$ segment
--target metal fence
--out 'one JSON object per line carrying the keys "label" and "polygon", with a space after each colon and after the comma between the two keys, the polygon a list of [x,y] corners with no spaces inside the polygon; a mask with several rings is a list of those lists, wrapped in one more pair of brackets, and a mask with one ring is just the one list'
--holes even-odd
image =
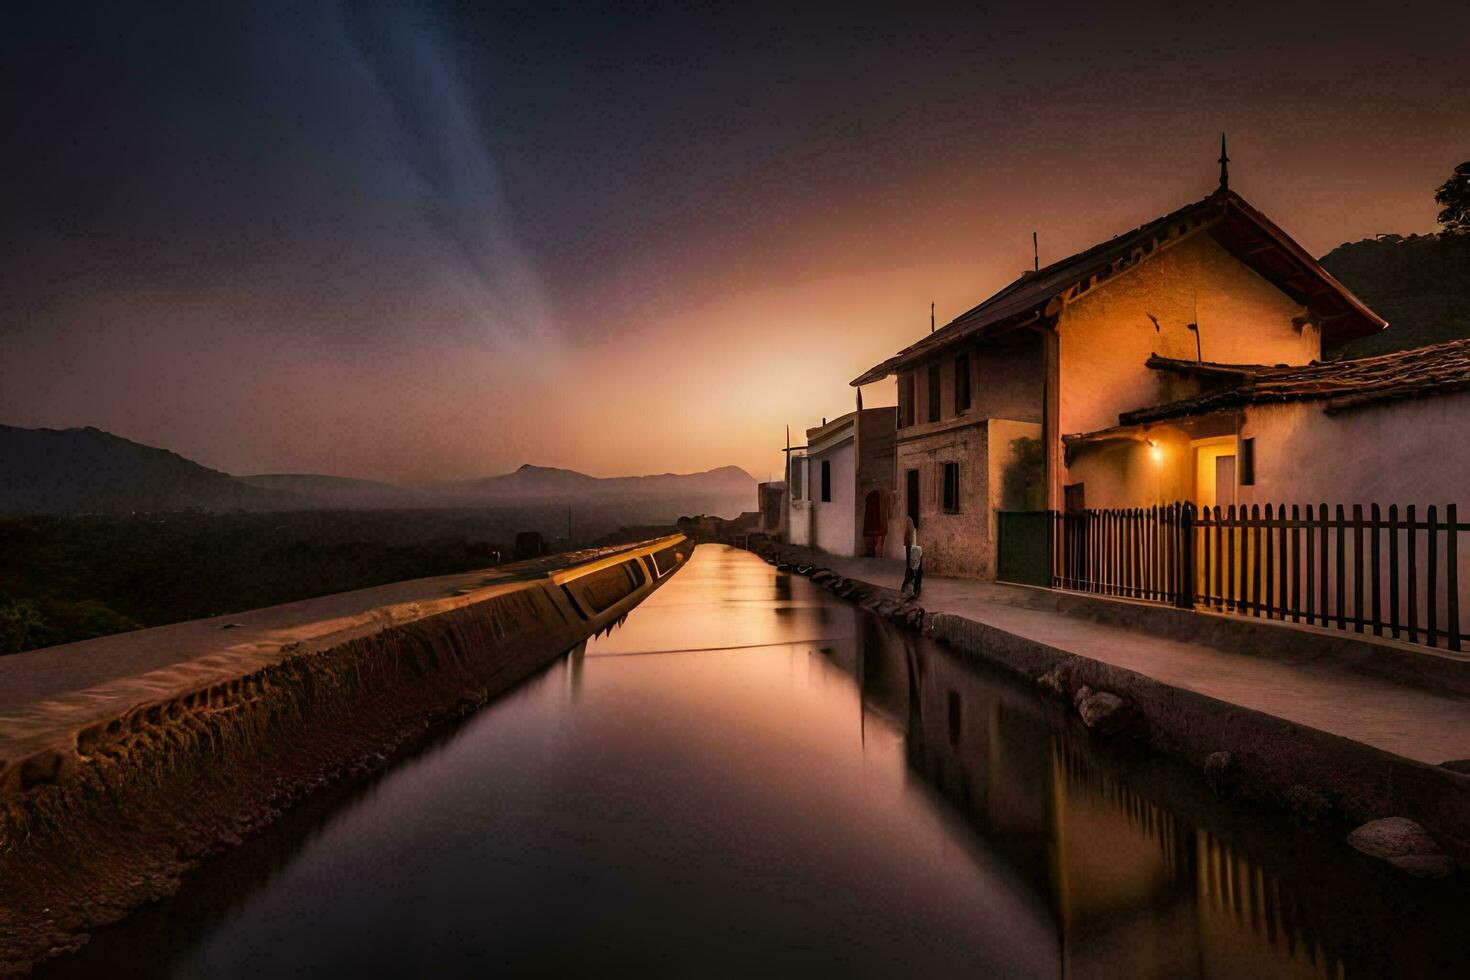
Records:
{"label": "metal fence", "polygon": [[1417,507],[1309,504],[1200,508],[1186,502],[1147,508],[1052,514],[1052,583],[1054,587],[1202,608],[1386,636],[1459,651],[1467,638],[1460,623],[1460,538],[1470,527],[1458,522],[1456,505]]}

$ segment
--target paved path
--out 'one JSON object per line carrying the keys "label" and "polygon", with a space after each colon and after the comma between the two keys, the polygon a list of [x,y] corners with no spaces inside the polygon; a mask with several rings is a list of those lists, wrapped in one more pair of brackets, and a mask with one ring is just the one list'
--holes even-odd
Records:
{"label": "paved path", "polygon": [[0,657],[0,722],[6,712],[35,702],[93,688],[98,685],[207,658],[221,677],[238,676],[245,671],[235,664],[256,667],[279,659],[283,645],[304,643],[351,630],[404,621],[487,596],[482,590],[516,584],[632,545],[568,553],[494,568],[401,582],[303,600],[250,611],[172,624]]}
{"label": "paved path", "polygon": [[[1141,630],[1104,624],[1079,616],[1036,607],[1037,589],[926,575],[920,603],[927,611],[961,616],[1058,649],[1134,671],[1157,680],[1361,742],[1415,760],[1435,764],[1453,760],[1470,760],[1470,700],[1451,694],[1441,694],[1318,662],[1295,663],[1163,638]],[[903,575],[900,561],[813,555],[813,561],[845,576],[896,589]]]}

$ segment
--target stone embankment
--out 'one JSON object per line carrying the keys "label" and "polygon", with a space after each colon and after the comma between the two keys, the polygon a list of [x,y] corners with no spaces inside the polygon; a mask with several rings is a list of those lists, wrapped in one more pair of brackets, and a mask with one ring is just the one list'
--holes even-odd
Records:
{"label": "stone embankment", "polygon": [[[120,919],[135,906],[173,892],[190,866],[259,829],[304,796],[331,784],[364,777],[544,667],[597,632],[609,630],[688,558],[694,544],[679,536],[467,576],[408,583],[248,613],[16,655],[0,661],[0,704],[0,975],[19,971],[85,942],[88,930]],[[119,677],[105,667],[109,657],[115,664],[147,663],[155,668]]]}
{"label": "stone embankment", "polygon": [[[1348,840],[1358,851],[1387,861],[1404,872],[1424,876],[1441,876],[1470,866],[1470,779],[1459,764],[1431,765],[1304,724],[1021,635],[968,616],[930,610],[895,591],[824,567],[822,554],[754,537],[748,547],[770,563],[810,577],[812,581],[906,628],[917,630],[961,654],[1025,677],[1098,738],[1145,748],[1194,766],[1214,793],[1277,809],[1294,820],[1346,836],[1351,828],[1363,826]],[[1230,625],[1211,622],[1202,627],[1218,632]],[[831,561],[851,570],[854,560]],[[1171,609],[1169,614],[1180,620],[1188,613]],[[1245,624],[1247,630],[1260,631],[1265,625]],[[1086,629],[1074,621],[1069,628]]]}

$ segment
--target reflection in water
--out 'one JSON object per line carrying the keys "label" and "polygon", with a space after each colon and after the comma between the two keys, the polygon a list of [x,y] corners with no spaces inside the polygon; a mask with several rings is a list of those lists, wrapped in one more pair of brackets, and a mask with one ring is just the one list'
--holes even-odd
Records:
{"label": "reflection in water", "polygon": [[855,633],[861,649],[833,657],[854,671],[865,705],[889,718],[902,716],[907,764],[959,810],[984,841],[1026,879],[1052,910],[1062,951],[1062,972],[1071,976],[1242,976],[1451,975],[1463,968],[1470,909],[1463,886],[1416,882],[1366,866],[1339,843],[1310,836],[1265,814],[1231,814],[1221,803],[1201,793],[1199,778],[1155,759],[1141,759],[1101,748],[1066,714],[1004,677],[991,676],[924,641],[871,619]]}
{"label": "reflection in water", "polygon": [[202,873],[177,896],[98,938],[59,972],[196,975],[420,975],[542,972],[730,975],[777,971],[863,975],[1142,976],[1331,976],[1451,972],[1466,954],[1463,887],[1389,877],[1352,859],[1342,846],[1228,810],[1200,792],[1200,780],[1154,760],[1109,753],[1029,689],[985,673],[742,552],[702,545],[692,562],[609,636],[597,639],[363,790],[310,808]]}

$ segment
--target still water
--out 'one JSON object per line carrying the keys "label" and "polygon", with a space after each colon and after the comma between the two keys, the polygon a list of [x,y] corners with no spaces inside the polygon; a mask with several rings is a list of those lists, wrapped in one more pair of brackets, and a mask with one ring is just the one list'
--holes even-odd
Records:
{"label": "still water", "polygon": [[98,936],[56,973],[233,977],[549,974],[948,976],[1253,976],[1453,975],[1465,964],[1467,915],[1463,885],[1410,882],[1367,865],[1335,842],[1251,813],[1233,813],[1203,792],[1197,775],[1095,744],[1061,712],[1007,678],[986,674],[740,551],[708,545],[609,636],[597,639],[366,787],[312,805],[201,872],[175,897]]}

